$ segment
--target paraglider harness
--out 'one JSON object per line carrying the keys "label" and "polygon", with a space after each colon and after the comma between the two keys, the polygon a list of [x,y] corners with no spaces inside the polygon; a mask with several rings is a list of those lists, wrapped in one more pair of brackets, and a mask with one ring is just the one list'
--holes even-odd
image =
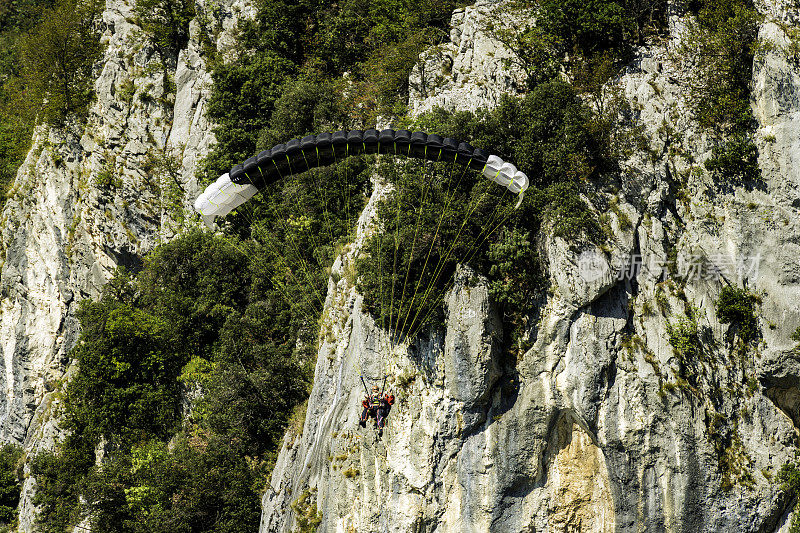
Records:
{"label": "paraglider harness", "polygon": [[382,434],[386,419],[393,404],[395,399],[393,395],[384,393],[387,376],[384,376],[382,390],[377,394],[371,394],[362,375],[361,380],[366,392],[366,396],[362,402],[363,409],[359,423],[362,427],[366,427],[366,424],[369,418],[375,418],[375,428],[379,430],[379,435]]}

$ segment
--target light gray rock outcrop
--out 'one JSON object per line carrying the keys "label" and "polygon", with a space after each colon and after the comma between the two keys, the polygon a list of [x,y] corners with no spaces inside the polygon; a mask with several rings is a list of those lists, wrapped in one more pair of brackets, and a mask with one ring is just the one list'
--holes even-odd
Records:
{"label": "light gray rock outcrop", "polygon": [[450,41],[424,52],[409,76],[409,110],[414,115],[419,115],[438,106],[450,111],[474,110],[495,107],[503,94],[514,93],[524,88],[524,73],[509,49],[493,38],[488,26],[490,22],[499,25],[516,23],[503,8],[503,3],[492,0],[480,0],[474,4],[455,11],[451,20]]}

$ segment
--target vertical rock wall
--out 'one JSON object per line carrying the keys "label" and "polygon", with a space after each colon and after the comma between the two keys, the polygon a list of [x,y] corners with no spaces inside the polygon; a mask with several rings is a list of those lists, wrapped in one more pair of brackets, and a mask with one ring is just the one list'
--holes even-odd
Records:
{"label": "vertical rock wall", "polygon": [[478,0],[475,4],[455,11],[451,20],[450,41],[423,53],[409,78],[410,99],[409,110],[413,115],[418,115],[438,106],[443,108],[474,111],[482,107],[494,107],[503,94],[516,92],[524,88],[525,74],[509,49],[492,37],[492,32],[486,29],[492,23],[496,28],[519,23],[499,8],[497,0]]}

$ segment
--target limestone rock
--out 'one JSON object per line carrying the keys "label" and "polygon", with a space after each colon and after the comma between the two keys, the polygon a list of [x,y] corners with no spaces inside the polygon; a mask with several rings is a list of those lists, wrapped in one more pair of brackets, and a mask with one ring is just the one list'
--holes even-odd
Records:
{"label": "limestone rock", "polygon": [[491,108],[497,105],[501,95],[518,91],[524,88],[524,74],[519,65],[514,62],[514,55],[506,46],[493,38],[487,26],[490,22],[498,23],[497,17],[504,18],[499,22],[514,24],[514,20],[504,20],[508,17],[503,9],[503,4],[490,0],[480,0],[474,4],[455,11],[451,20],[450,41],[421,54],[419,63],[415,66],[409,78],[409,109],[414,116],[438,106],[450,111],[475,110],[485,107]]}
{"label": "limestone rock", "polygon": [[585,531],[610,532],[614,531],[615,522],[614,505],[605,458],[601,449],[593,442],[591,438],[568,414],[558,421],[545,458],[551,464],[550,475],[547,482],[551,500],[551,506],[549,510],[551,529],[558,531]]}

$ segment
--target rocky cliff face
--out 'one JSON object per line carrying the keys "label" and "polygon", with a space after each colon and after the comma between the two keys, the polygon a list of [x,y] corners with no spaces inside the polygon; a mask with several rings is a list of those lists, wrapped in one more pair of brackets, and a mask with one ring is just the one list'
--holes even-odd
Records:
{"label": "rocky cliff face", "polygon": [[438,106],[447,109],[467,110],[474,111],[480,108],[490,108],[496,106],[502,94],[509,93],[514,94],[525,85],[525,75],[511,51],[485,31],[489,23],[500,25],[515,23],[514,17],[501,10],[494,1],[480,0],[473,5],[455,11],[451,20],[450,41],[421,54],[420,61],[414,68],[409,78],[409,110],[414,115],[418,115]]}
{"label": "rocky cliff face", "polygon": [[[94,87],[96,97],[85,125],[68,125],[62,129],[37,128],[31,151],[19,171],[11,195],[2,212],[2,253],[0,338],[4,367],[1,377],[4,393],[0,401],[0,440],[22,443],[29,452],[50,448],[59,431],[52,415],[59,400],[56,391],[64,379],[69,353],[79,333],[75,312],[81,299],[95,297],[118,265],[134,266],[143,253],[181,230],[180,214],[196,196],[195,172],[198,160],[206,154],[214,139],[204,113],[211,82],[201,50],[201,39],[225,52],[233,41],[233,31],[237,18],[252,11],[248,3],[239,0],[197,4],[197,10],[205,15],[205,27],[193,20],[189,45],[176,57],[162,62],[136,22],[132,1],[109,0],[102,14],[104,52]],[[36,481],[26,480],[20,519],[22,530],[32,531],[33,510],[29,502]]]}
{"label": "rocky cliff face", "polygon": [[[690,73],[678,55],[682,24],[679,6],[672,6],[671,39],[641,49],[636,60],[607,89],[626,102],[650,145],[625,161],[618,194],[606,197],[603,219],[615,236],[608,249],[590,248],[579,254],[558,238],[542,236],[551,287],[529,336],[534,346],[513,362],[500,349],[501,328],[483,280],[461,271],[448,298],[445,332],[411,346],[389,346],[383,330],[361,311],[360,297],[344,276],[332,276],[313,388],[302,435],[287,435],[263,503],[262,532],[292,530],[299,515],[320,517],[323,531],[775,531],[785,526],[792,503],[781,496],[772,477],[793,454],[800,414],[800,357],[789,337],[800,323],[800,74],[787,55],[783,23],[797,21],[797,8],[764,2],[760,38],[774,42],[755,61],[752,84],[762,182],[756,186],[720,188],[703,172],[692,171],[710,155],[709,141],[691,118],[686,99]],[[453,15],[452,43],[425,55],[411,79],[417,90],[409,107],[419,112],[439,104],[454,110],[494,104],[499,94],[514,89],[514,72],[504,67],[500,45],[479,32],[482,17],[491,16],[497,5],[483,2]],[[747,288],[759,296],[760,346],[743,357],[732,348],[728,328],[716,319],[715,304],[724,284]],[[398,398],[382,440],[357,425],[362,375],[386,374]],[[667,332],[694,308],[705,356],[687,368],[670,344]],[[368,233],[379,186],[360,223],[359,238]],[[341,274],[359,252],[358,241],[333,269]],[[484,75],[487,89],[476,90],[467,79]],[[427,85],[423,74],[436,71],[440,79]]]}
{"label": "rocky cliff face", "polygon": [[[345,274],[373,226],[374,205],[387,188],[379,183],[359,222],[359,238],[336,263],[329,286],[314,385],[302,435],[287,434],[263,506],[262,531],[290,531],[299,512],[318,513],[323,531],[775,531],[786,525],[792,503],[782,497],[771,478],[792,455],[800,418],[800,357],[789,337],[800,321],[800,73],[787,52],[786,24],[797,25],[798,11],[792,3],[763,0],[760,38],[774,43],[756,58],[752,83],[762,184],[721,190],[706,174],[691,171],[711,153],[708,141],[692,119],[685,100],[691,73],[677,55],[682,24],[679,2],[671,5],[671,39],[640,49],[636,60],[607,88],[626,102],[651,146],[626,160],[618,194],[605,197],[604,219],[615,237],[609,247],[573,252],[566,242],[545,234],[540,242],[552,286],[528,335],[533,347],[514,360],[501,347],[502,329],[483,279],[461,270],[447,299],[446,329],[411,346],[391,346],[383,331],[361,309],[361,299]],[[195,196],[194,169],[213,141],[204,111],[210,83],[200,45],[203,34],[223,51],[233,42],[235,21],[253,10],[245,1],[197,2],[208,24],[193,23],[190,45],[162,66],[133,17],[131,2],[109,0],[103,15],[106,49],[95,86],[97,96],[86,125],[39,130],[1,217],[0,345],[4,356],[4,394],[0,401],[0,439],[23,443],[29,452],[50,448],[57,437],[57,390],[67,371],[67,354],[77,338],[76,303],[97,294],[117,264],[134,264],[143,253],[180,230],[180,204]],[[483,1],[454,13],[450,43],[424,54],[412,75],[410,109],[419,114],[438,104],[452,110],[496,105],[501,94],[518,89],[523,75],[506,61],[512,54],[480,29],[498,12],[496,3]],[[746,287],[760,296],[759,325],[764,341],[746,358],[731,350],[727,328],[717,320],[713,307],[724,284]],[[385,374],[398,398],[382,440],[357,425],[361,387],[358,376]],[[701,362],[687,370],[672,349],[665,331],[694,307],[707,352]],[[27,478],[21,507],[20,530],[33,532],[35,479]],[[699,270],[684,283],[668,272]]]}

